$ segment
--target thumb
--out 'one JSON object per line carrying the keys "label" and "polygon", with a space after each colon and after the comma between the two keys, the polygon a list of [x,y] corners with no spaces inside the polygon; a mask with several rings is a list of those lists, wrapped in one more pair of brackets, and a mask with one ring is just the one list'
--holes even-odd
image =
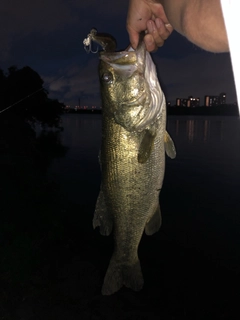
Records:
{"label": "thumb", "polygon": [[139,39],[139,33],[136,31],[127,26],[127,30],[129,34],[129,37],[131,45],[134,48],[132,49],[136,49],[138,45]]}

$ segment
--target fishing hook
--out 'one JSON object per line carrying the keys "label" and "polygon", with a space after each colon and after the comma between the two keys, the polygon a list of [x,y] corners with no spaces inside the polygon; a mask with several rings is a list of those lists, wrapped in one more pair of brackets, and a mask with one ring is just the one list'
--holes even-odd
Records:
{"label": "fishing hook", "polygon": [[93,28],[88,35],[86,39],[83,40],[84,48],[88,54],[89,52],[96,53],[98,52],[98,46],[96,51],[94,51],[92,49],[92,42],[95,42],[102,47],[103,51],[108,52],[113,52],[115,51],[117,46],[116,41],[110,34],[104,33],[98,33],[96,29]]}

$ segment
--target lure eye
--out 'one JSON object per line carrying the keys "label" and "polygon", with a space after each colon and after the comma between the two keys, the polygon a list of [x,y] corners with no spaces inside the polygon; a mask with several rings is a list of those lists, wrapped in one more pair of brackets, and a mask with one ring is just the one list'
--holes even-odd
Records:
{"label": "lure eye", "polygon": [[103,81],[109,84],[110,83],[112,83],[113,79],[113,77],[111,73],[103,73],[102,78]]}

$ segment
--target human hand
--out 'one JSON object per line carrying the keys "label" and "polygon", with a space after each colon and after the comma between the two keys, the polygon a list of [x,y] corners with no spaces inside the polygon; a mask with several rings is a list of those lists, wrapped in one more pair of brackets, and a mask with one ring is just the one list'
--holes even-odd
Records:
{"label": "human hand", "polygon": [[169,23],[167,18],[163,7],[161,3],[156,2],[153,0],[130,0],[129,5],[127,20],[127,30],[129,34],[130,42],[133,48],[136,49],[139,39],[139,33],[145,30],[146,34],[144,40],[147,50],[151,52],[157,50],[157,48],[162,46],[173,30],[172,26]]}

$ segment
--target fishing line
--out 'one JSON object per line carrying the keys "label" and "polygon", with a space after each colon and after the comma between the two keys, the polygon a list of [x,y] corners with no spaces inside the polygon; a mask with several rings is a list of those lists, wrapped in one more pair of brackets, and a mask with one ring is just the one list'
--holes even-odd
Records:
{"label": "fishing line", "polygon": [[[4,112],[14,106],[25,100],[30,97],[34,95],[38,92],[39,92],[44,89],[47,90],[46,88],[42,87],[43,88],[37,89],[37,90],[33,92],[21,99],[11,105],[0,111],[0,114]],[[47,85],[49,85],[54,82],[59,80],[65,76],[63,76],[59,77],[59,78],[52,81]]]}

